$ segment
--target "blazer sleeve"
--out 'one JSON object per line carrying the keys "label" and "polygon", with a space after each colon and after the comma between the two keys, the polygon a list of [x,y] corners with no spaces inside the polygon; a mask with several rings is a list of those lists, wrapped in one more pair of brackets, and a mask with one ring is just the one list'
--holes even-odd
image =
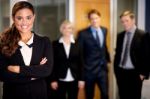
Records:
{"label": "blazer sleeve", "polygon": [[46,63],[42,65],[38,64],[33,66],[20,66],[20,75],[29,77],[40,78],[49,76],[51,74],[53,65],[53,54],[52,56],[53,52],[52,54],[52,48],[50,40],[46,37],[43,39],[44,45],[45,43],[44,53],[44,57],[48,58],[47,59],[47,62]]}
{"label": "blazer sleeve", "polygon": [[80,48],[80,50],[81,48],[83,53],[84,47],[84,34],[83,36],[84,32],[83,31],[79,31],[78,34],[77,38],[77,42]]}
{"label": "blazer sleeve", "polygon": [[110,56],[107,45],[107,29],[105,29],[106,36],[105,38],[105,42],[106,42],[105,44],[105,48],[106,52],[105,50],[106,58],[107,62],[111,62]]}
{"label": "blazer sleeve", "polygon": [[85,75],[84,70],[84,64],[83,53],[83,49],[80,47],[78,42],[76,43],[79,45],[77,45],[79,49],[79,59],[78,57],[79,65],[79,79],[80,81],[84,81],[85,80],[84,77],[85,76],[84,73]]}
{"label": "blazer sleeve", "polygon": [[17,83],[26,83],[31,81],[31,78],[29,77],[22,77],[19,75],[8,71],[7,67],[9,66],[9,58],[4,55],[1,53],[0,54],[0,81],[6,82]]}
{"label": "blazer sleeve", "polygon": [[58,81],[58,72],[57,74],[58,70],[58,66],[57,68],[58,64],[57,65],[58,61],[57,57],[59,57],[57,54],[57,40],[52,42],[53,51],[53,55],[54,61],[53,60],[54,64],[53,62],[53,68],[52,73],[48,78],[48,82]]}
{"label": "blazer sleeve", "polygon": [[85,72],[85,66],[84,53],[84,35],[85,31],[81,30],[83,31],[80,31],[78,32],[77,43],[79,47],[80,51],[80,55],[78,56],[80,56],[79,60],[80,66],[79,79],[79,80],[84,81],[85,79],[85,74],[84,76]]}
{"label": "blazer sleeve", "polygon": [[142,66],[141,70],[141,74],[145,75],[145,78],[148,79],[149,77],[150,69],[149,65],[150,66],[149,58],[150,60],[149,56],[150,58],[150,44],[149,46],[150,40],[150,34],[148,33],[146,33],[141,41],[142,41],[141,46],[141,54],[140,52],[141,56],[141,62],[142,62],[141,66]]}

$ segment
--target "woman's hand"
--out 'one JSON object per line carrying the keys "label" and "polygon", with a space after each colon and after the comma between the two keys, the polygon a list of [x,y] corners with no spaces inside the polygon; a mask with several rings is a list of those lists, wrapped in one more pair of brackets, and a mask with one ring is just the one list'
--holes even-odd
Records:
{"label": "woman's hand", "polygon": [[42,59],[40,63],[40,65],[44,65],[47,61],[47,58],[45,57],[43,58]]}
{"label": "woman's hand", "polygon": [[9,65],[7,69],[11,72],[18,73],[20,73],[20,66],[15,65],[17,66],[10,65],[10,67]]}
{"label": "woman's hand", "polygon": [[51,83],[51,86],[53,90],[57,90],[58,88],[58,83],[59,82],[55,81]]}
{"label": "woman's hand", "polygon": [[83,81],[78,81],[78,87],[79,89],[83,89],[85,85],[85,82]]}

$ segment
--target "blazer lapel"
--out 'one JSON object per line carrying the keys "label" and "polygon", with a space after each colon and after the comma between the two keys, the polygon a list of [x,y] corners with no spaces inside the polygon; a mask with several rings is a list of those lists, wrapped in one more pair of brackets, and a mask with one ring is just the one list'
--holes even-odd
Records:
{"label": "blazer lapel", "polygon": [[38,41],[38,37],[35,33],[34,35],[33,42],[32,50],[32,54],[30,64],[33,64],[34,62],[34,57],[36,57],[36,55],[38,52],[39,47],[38,49],[39,46],[36,46],[40,44],[38,44],[39,42]]}
{"label": "blazer lapel", "polygon": [[132,49],[135,49],[133,48],[136,43],[136,42],[138,38],[138,37],[137,28],[132,39],[131,43],[130,52],[132,52]]}
{"label": "blazer lapel", "polygon": [[25,65],[22,54],[21,53],[20,48],[18,48],[15,53],[15,56],[14,57],[18,60],[16,61],[20,63],[19,64]]}
{"label": "blazer lapel", "polygon": [[71,43],[69,56],[68,59],[71,57],[74,50],[73,51],[75,44]]}
{"label": "blazer lapel", "polygon": [[62,52],[62,54],[65,58],[66,60],[68,58],[66,54],[66,53],[63,43],[59,43],[61,48],[60,49]]}
{"label": "blazer lapel", "polygon": [[120,51],[122,54],[123,48],[123,44],[125,35],[125,31],[124,30],[123,34],[120,35],[119,42],[118,42],[120,47]]}

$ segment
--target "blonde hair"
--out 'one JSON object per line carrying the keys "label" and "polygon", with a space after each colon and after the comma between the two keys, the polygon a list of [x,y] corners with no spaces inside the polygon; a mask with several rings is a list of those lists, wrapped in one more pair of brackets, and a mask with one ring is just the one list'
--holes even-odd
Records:
{"label": "blonde hair", "polygon": [[133,19],[135,18],[135,16],[133,12],[129,11],[124,11],[120,16],[121,19],[123,16],[128,16],[128,14],[130,18]]}
{"label": "blonde hair", "polygon": [[74,27],[72,23],[68,20],[65,20],[61,23],[60,28],[60,32],[62,33],[64,26],[68,25],[71,26],[72,30],[74,30]]}

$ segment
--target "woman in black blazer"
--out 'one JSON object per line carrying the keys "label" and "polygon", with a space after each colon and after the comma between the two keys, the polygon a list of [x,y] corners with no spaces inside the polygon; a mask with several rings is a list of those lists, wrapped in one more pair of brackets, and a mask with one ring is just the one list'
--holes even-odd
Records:
{"label": "woman in black blazer", "polygon": [[45,81],[45,77],[49,76],[51,72],[53,63],[52,54],[52,49],[51,44],[48,38],[46,37],[41,37],[32,32],[31,31],[34,21],[35,17],[34,10],[33,6],[29,3],[25,1],[21,1],[17,3],[13,6],[12,13],[12,18],[14,23],[13,24],[11,28],[6,31],[4,31],[0,37],[0,80],[4,82],[3,89],[3,99],[47,99],[47,85]]}
{"label": "woman in black blazer", "polygon": [[51,85],[52,89],[58,92],[57,95],[58,97],[56,98],[61,99],[77,99],[78,92],[78,88],[82,88],[84,87],[83,74],[83,63],[82,52],[74,38],[72,33],[73,31],[73,25],[67,20],[63,22],[60,27],[60,31],[62,34],[62,36],[57,40],[53,42],[54,60],[54,71],[52,72]]}

